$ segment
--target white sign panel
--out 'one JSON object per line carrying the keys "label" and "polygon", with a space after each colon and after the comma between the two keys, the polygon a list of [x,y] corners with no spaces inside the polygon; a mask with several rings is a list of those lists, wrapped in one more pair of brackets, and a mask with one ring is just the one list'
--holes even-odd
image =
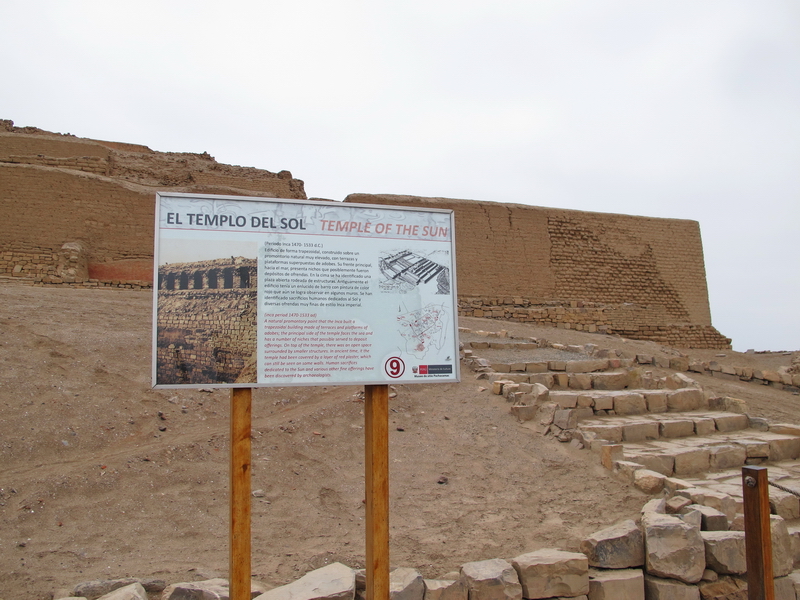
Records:
{"label": "white sign panel", "polygon": [[277,199],[158,193],[156,215],[156,253],[153,381],[155,386],[236,387],[306,385],[408,383],[459,380],[453,211]]}

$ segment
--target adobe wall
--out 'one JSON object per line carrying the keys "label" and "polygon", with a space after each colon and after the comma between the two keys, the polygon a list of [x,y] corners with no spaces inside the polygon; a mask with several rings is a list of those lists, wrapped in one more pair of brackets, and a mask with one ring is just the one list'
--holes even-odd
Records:
{"label": "adobe wall", "polygon": [[11,121],[0,121],[0,276],[9,276],[44,284],[66,284],[85,287],[104,286],[146,288],[152,284],[153,266],[155,192],[160,190],[305,199],[303,182],[293,178],[288,171],[273,173],[264,170],[219,164],[208,154],[156,152],[144,146],[92,140],[45,132],[32,128],[16,128]]}
{"label": "adobe wall", "polygon": [[580,330],[613,333],[675,345],[702,348],[728,348],[731,341],[712,328],[699,226],[695,221],[597,213],[466,200],[391,195],[351,194],[344,201],[371,204],[386,204],[453,209],[455,214],[459,314],[544,324]]}
{"label": "adobe wall", "polygon": [[[352,194],[345,201],[450,208],[456,213],[459,314],[530,322],[580,330],[613,333],[685,347],[726,349],[731,343],[711,325],[700,232],[695,221],[593,213],[510,204],[407,196]],[[156,152],[141,145],[92,140],[13,126],[13,122],[0,120],[0,275],[37,283],[79,286],[151,287],[156,190],[305,199],[304,185],[287,171],[277,173],[217,163],[209,154]]]}

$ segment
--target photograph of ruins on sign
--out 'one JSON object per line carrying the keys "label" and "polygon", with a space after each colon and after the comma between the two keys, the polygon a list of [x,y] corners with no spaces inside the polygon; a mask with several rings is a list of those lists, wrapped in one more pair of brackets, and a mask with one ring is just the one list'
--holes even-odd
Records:
{"label": "photograph of ruins on sign", "polygon": [[167,264],[159,267],[157,287],[157,351],[156,378],[159,385],[179,384],[252,383],[256,381],[255,355],[256,351],[257,279],[257,259],[232,257],[198,262]]}

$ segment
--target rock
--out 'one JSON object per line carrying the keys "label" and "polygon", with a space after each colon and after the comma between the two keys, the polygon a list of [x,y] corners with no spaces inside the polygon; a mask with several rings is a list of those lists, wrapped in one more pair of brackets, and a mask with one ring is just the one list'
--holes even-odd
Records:
{"label": "rock", "polygon": [[71,593],[75,597],[83,597],[89,600],[94,600],[112,591],[129,585],[133,583],[140,583],[146,592],[155,593],[162,592],[166,586],[164,580],[154,579],[120,578],[122,579],[104,580],[96,580],[84,582],[77,584]]}
{"label": "rock", "polygon": [[701,505],[691,505],[682,511],[683,512],[677,516],[686,523],[699,531],[702,530],[702,513],[695,508]]}
{"label": "rock", "polygon": [[687,388],[668,393],[667,400],[668,411],[673,412],[689,412],[703,408],[705,403],[705,398],[701,389]]}
{"label": "rock", "polygon": [[708,448],[682,448],[674,451],[675,464],[674,469],[675,475],[682,476],[705,472],[709,470],[710,453]]}
{"label": "rock", "polygon": [[[229,596],[229,580],[221,578],[214,578],[203,581],[175,583],[165,588],[161,596],[161,600],[184,600],[188,599],[193,600],[228,600]],[[253,598],[263,595],[267,590],[263,585],[256,582],[251,582],[251,590],[250,597]]]}
{"label": "rock", "polygon": [[354,570],[338,562],[315,570],[308,573],[299,579],[286,585],[278,587],[258,596],[258,600],[316,600],[320,599],[333,600],[353,600],[355,593],[355,574]]}
{"label": "rock", "polygon": [[617,570],[602,571],[594,570],[590,571],[589,589],[588,600],[645,600],[644,576],[642,571],[638,569],[621,569]]}
{"label": "rock", "polygon": [[782,517],[775,515],[770,515],[770,520],[773,555],[773,573],[774,577],[786,576],[793,571],[793,558],[792,541],[786,523]]}
{"label": "rock", "polygon": [[701,515],[701,529],[704,531],[728,531],[729,527],[729,523],[727,515],[716,509],[704,505],[694,504],[690,504],[681,512],[687,512],[691,510],[697,510]]}
{"label": "rock", "polygon": [[410,568],[400,567],[390,573],[390,600],[423,600],[425,589],[424,581],[422,576],[417,570]]}
{"label": "rock", "polygon": [[718,581],[710,583],[702,582],[699,587],[702,600],[748,600],[747,587],[745,582],[729,577],[724,577]]}
{"label": "rock", "polygon": [[645,503],[642,508],[641,511],[642,514],[649,513],[653,513],[666,514],[666,501],[662,498],[654,498]]}
{"label": "rock", "polygon": [[680,496],[674,496],[666,501],[666,510],[667,514],[676,514],[680,513],[683,509],[692,504],[692,501],[688,498]]}
{"label": "rock", "polygon": [[597,373],[592,376],[594,389],[599,390],[619,390],[624,389],[628,386],[630,378],[629,374],[626,372],[612,372],[610,373]]}
{"label": "rock", "polygon": [[523,597],[529,600],[562,596],[571,597],[588,593],[589,589],[588,560],[586,556],[582,554],[551,549],[544,549],[518,556],[511,561],[519,576]]}
{"label": "rock", "polygon": [[677,579],[686,583],[697,583],[701,579],[705,566],[705,546],[699,531],[675,516],[649,512],[643,514],[642,524],[644,532],[646,572],[659,577]]}
{"label": "rock", "polygon": [[613,408],[617,415],[625,416],[630,415],[641,415],[647,413],[647,404],[643,395],[636,393],[629,393],[614,396],[614,403]]}
{"label": "rock", "polygon": [[796,594],[794,584],[794,582],[788,577],[773,578],[774,590],[774,600],[796,600]]}
{"label": "rock", "polygon": [[670,579],[664,579],[649,575],[644,575],[645,595],[648,600],[700,600],[700,593],[698,587],[693,585],[689,585]]}
{"label": "rock", "polygon": [[100,597],[98,600],[148,600],[147,593],[144,588],[140,583],[136,582],[116,589]]}
{"label": "rock", "polygon": [[635,471],[633,481],[634,485],[643,492],[650,495],[658,493],[663,489],[666,476],[651,470],[645,469]]}
{"label": "rock", "polygon": [[614,463],[619,460],[623,460],[624,455],[623,453],[624,447],[620,444],[605,444],[601,446],[601,463],[604,468],[611,470],[614,468]]}
{"label": "rock", "polygon": [[705,545],[705,554],[707,567],[720,574],[745,574],[747,569],[746,562],[745,537],[744,532],[734,531],[702,531],[701,535]]}
{"label": "rock", "polygon": [[460,568],[466,584],[470,598],[478,598],[482,600],[522,600],[522,589],[517,572],[511,564],[501,558],[466,563]]}
{"label": "rock", "polygon": [[786,520],[792,520],[800,518],[800,500],[797,496],[770,486],[769,491],[769,501],[771,512],[780,516]]}
{"label": "rock", "polygon": [[454,580],[438,580],[424,579],[425,587],[424,600],[468,600],[468,594],[467,587],[463,579],[459,578]]}
{"label": "rock", "polygon": [[626,520],[611,527],[595,532],[580,543],[580,551],[587,556],[589,566],[609,569],[622,569],[644,565],[644,544],[642,532],[637,524],[632,520]]}

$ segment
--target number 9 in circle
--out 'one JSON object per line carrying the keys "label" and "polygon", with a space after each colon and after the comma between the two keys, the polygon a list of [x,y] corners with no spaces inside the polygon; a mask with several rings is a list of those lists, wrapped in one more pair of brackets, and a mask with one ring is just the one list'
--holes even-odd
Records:
{"label": "number 9 in circle", "polygon": [[405,370],[405,366],[404,362],[401,358],[397,357],[391,357],[385,362],[384,369],[387,375],[392,378],[398,378],[403,375]]}

